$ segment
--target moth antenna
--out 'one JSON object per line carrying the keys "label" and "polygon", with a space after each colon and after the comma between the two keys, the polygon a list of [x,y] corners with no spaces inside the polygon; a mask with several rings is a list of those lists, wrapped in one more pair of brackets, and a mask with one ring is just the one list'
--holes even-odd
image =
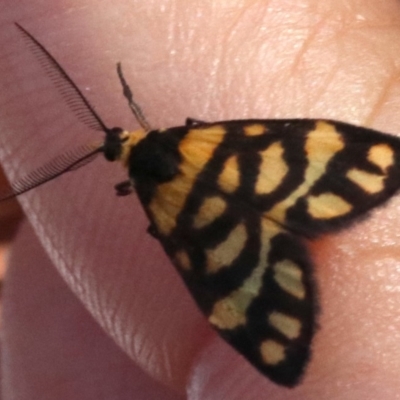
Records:
{"label": "moth antenna", "polygon": [[150,125],[147,121],[140,107],[133,99],[133,95],[131,90],[123,75],[121,63],[117,63],[117,71],[121,84],[123,88],[123,95],[128,101],[129,106],[135,117],[143,129],[147,132],[151,131],[152,129]]}
{"label": "moth antenna", "polygon": [[41,185],[54,179],[67,172],[75,170],[93,161],[96,156],[104,150],[102,145],[95,148],[91,145],[85,145],[64,153],[55,158],[28,174],[11,185],[11,189],[5,192],[0,194],[0,202],[13,198]]}
{"label": "moth antenna", "polygon": [[43,68],[66,101],[67,104],[81,122],[91,129],[106,132],[109,130],[84,96],[80,90],[65,71],[50,53],[46,50],[42,44],[37,41],[30,33],[17,23],[15,23],[16,26],[22,34],[29,47]]}

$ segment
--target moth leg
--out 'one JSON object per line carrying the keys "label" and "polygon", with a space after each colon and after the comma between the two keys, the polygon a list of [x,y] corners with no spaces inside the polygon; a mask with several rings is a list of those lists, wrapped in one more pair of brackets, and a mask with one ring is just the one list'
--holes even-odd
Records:
{"label": "moth leg", "polygon": [[125,196],[130,195],[133,191],[133,186],[131,181],[130,180],[126,180],[115,185],[114,187],[116,191],[116,195],[119,196]]}
{"label": "moth leg", "polygon": [[208,122],[192,118],[188,117],[190,118],[186,118],[185,125],[186,126],[190,127],[202,124],[206,124]]}

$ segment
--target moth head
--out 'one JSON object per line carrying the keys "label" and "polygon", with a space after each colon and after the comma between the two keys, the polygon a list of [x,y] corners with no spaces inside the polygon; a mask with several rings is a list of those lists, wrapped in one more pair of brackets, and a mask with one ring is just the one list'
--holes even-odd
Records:
{"label": "moth head", "polygon": [[104,143],[103,148],[104,157],[109,161],[114,161],[120,159],[122,152],[123,143],[127,141],[129,137],[128,132],[119,127],[115,127],[107,131]]}

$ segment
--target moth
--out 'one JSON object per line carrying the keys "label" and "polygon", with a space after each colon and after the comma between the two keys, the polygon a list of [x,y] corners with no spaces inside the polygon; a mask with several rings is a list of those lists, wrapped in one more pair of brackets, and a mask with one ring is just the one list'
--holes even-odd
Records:
{"label": "moth", "polygon": [[277,384],[292,388],[300,382],[311,355],[312,340],[316,330],[319,306],[312,261],[307,250],[307,241],[347,226],[393,196],[400,186],[400,139],[374,130],[331,120],[315,119],[257,119],[210,122],[187,119],[186,125],[164,129],[151,129],[138,105],[133,101],[132,93],[124,78],[120,63],[117,68],[125,96],[141,128],[132,132],[119,128],[108,128],[71,79],[49,52],[24,28],[16,24],[22,35],[78,117],[90,128],[105,132],[104,142],[98,147],[86,146],[64,154],[13,184],[11,191],[3,196],[2,200],[19,195],[69,171],[80,168],[101,152],[108,161],[120,161],[128,170],[128,179],[116,185],[117,195],[125,195],[135,191],[150,222],[149,233],[160,242],[198,305],[213,328],[258,370]]}

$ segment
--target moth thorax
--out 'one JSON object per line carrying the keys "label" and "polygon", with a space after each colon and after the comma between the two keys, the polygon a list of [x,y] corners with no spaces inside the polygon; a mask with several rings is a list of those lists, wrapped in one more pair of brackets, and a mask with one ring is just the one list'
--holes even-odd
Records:
{"label": "moth thorax", "polygon": [[151,131],[143,139],[138,141],[131,147],[128,161],[129,175],[135,180],[150,180],[153,182],[161,183],[169,181],[173,179],[179,171],[179,166],[181,159],[178,149],[178,143],[176,139],[167,132]]}

